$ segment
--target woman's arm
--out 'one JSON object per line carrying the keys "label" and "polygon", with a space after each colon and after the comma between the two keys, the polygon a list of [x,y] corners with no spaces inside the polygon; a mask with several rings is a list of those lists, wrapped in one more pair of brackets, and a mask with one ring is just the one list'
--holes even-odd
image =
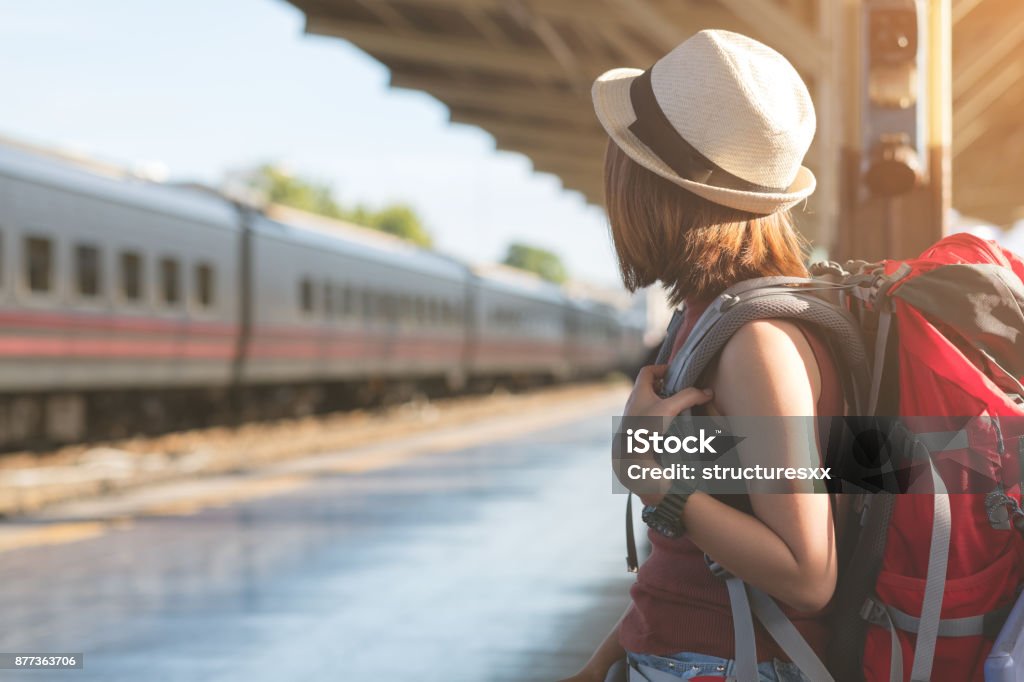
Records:
{"label": "woman's arm", "polygon": [[[810,611],[824,607],[834,593],[837,571],[837,557],[829,497],[824,494],[798,493],[782,494],[750,493],[754,516],[747,515],[709,496],[696,494],[684,510],[684,521],[691,539],[719,564],[737,576],[799,610]],[[716,409],[727,415],[783,417],[808,417],[814,415],[821,382],[813,352],[800,329],[786,321],[766,320],[746,324],[725,344],[713,381]],[[798,451],[807,452],[807,420],[781,419],[771,421],[774,426],[772,437],[759,439],[756,457],[762,463],[791,462]],[[818,452],[810,453],[815,460],[800,463],[817,465]]]}
{"label": "woman's arm", "polygon": [[[826,605],[835,589],[837,559],[829,497],[823,494],[797,493],[782,494],[750,493],[754,516],[733,508],[705,493],[693,493],[682,514],[689,538],[718,563],[738,577],[801,611],[814,611]],[[727,415],[782,417],[806,417],[814,415],[820,380],[813,353],[797,326],[783,321],[766,320],[747,324],[732,337],[723,350],[712,382],[715,410]],[[744,465],[790,463],[799,455],[813,455],[807,448],[806,420],[771,420],[773,437],[758,438],[756,452],[740,455]],[[643,495],[645,503],[656,503],[658,496]]]}

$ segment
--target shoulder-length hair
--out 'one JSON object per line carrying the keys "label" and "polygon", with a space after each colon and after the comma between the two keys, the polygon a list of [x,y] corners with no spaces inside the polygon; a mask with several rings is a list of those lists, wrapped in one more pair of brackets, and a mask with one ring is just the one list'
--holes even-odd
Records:
{"label": "shoulder-length hair", "polygon": [[678,306],[688,297],[700,300],[714,297],[733,284],[746,279],[772,275],[808,276],[804,261],[805,243],[794,228],[789,210],[761,216],[710,202],[659,176],[636,163],[610,140],[605,155],[604,178],[605,203],[623,282],[628,290],[635,291],[659,281],[667,288],[671,305]]}

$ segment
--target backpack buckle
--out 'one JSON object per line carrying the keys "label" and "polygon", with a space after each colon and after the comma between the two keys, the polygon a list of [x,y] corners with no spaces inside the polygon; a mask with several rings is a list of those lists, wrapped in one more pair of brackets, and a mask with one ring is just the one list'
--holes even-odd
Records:
{"label": "backpack buckle", "polygon": [[723,580],[727,580],[733,577],[731,573],[715,561],[707,554],[705,552],[704,559],[706,564],[711,574],[715,577]]}
{"label": "backpack buckle", "polygon": [[886,627],[887,625],[887,610],[885,605],[872,597],[867,597],[859,612],[860,617],[865,621],[871,624]]}
{"label": "backpack buckle", "polygon": [[912,269],[908,263],[903,263],[891,275],[885,275],[884,271],[880,271],[875,277],[870,286],[871,296],[872,302],[877,306],[888,305],[888,294],[892,287],[898,283],[910,274]]}

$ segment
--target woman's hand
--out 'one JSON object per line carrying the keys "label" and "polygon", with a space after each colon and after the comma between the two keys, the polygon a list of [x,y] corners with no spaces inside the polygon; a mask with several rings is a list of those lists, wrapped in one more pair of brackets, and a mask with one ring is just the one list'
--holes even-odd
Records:
{"label": "woman's hand", "polygon": [[[644,367],[639,373],[624,410],[624,418],[649,417],[672,418],[693,407],[708,402],[714,393],[709,389],[687,388],[667,398],[661,398],[658,393],[667,371],[667,365],[653,365]],[[642,468],[657,468],[659,464],[651,452],[642,454],[636,453],[626,454],[617,436],[613,448],[613,468],[619,480],[626,488],[639,495],[645,504],[657,504],[670,487],[672,481],[665,479],[644,480],[631,478],[627,472],[635,470],[634,464]]]}
{"label": "woman's hand", "polygon": [[668,365],[650,365],[642,368],[638,375],[631,393],[626,403],[623,413],[625,417],[674,417],[686,410],[709,401],[714,393],[709,389],[687,388],[667,398],[661,398],[659,393],[668,369]]}

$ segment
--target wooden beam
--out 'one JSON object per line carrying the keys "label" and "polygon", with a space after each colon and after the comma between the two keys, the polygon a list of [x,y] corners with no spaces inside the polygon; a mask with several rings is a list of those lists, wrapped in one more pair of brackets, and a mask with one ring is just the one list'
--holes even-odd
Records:
{"label": "wooden beam", "polygon": [[982,135],[987,124],[984,118],[989,109],[1009,91],[1013,90],[1024,78],[1024,61],[1016,60],[987,80],[977,88],[963,97],[954,110],[954,118],[956,126],[953,139],[953,153],[955,157]]}
{"label": "wooden beam", "polygon": [[952,7],[952,19],[955,25],[962,20],[979,5],[985,0],[953,0]]}
{"label": "wooden beam", "polygon": [[[772,44],[790,59],[798,69],[810,74],[818,74],[828,62],[830,46],[823,38],[770,0],[718,0],[718,2],[744,21],[768,44]],[[833,0],[821,0],[827,2]]]}
{"label": "wooden beam", "polygon": [[962,209],[973,208],[994,209],[1004,211],[1011,211],[1024,206],[1024,201],[1019,184],[1015,183],[1008,183],[1002,185],[962,189],[956,193],[956,205]]}
{"label": "wooden beam", "polygon": [[510,3],[509,8],[510,12],[520,24],[530,29],[564,71],[566,79],[581,86],[589,85],[578,57],[568,45],[560,33],[548,18],[535,12],[524,3]]}
{"label": "wooden beam", "polygon": [[563,71],[546,51],[533,48],[519,48],[513,53],[497,50],[485,41],[438,34],[428,34],[402,29],[391,29],[369,24],[307,14],[306,33],[339,37],[349,40],[360,48],[385,61],[390,57],[414,60],[445,66],[461,68],[470,67],[475,70],[554,80],[564,80]]}
{"label": "wooden beam", "polygon": [[622,56],[626,61],[620,66],[633,65],[639,68],[646,68],[652,64],[662,55],[663,51],[653,44],[643,44],[635,40],[624,31],[621,25],[601,25],[598,29],[605,38]]}
{"label": "wooden beam", "polygon": [[1012,177],[1020,187],[1024,188],[1024,132],[1013,118],[999,125],[993,126],[972,146],[965,148],[957,160],[955,175],[961,182],[958,186],[962,188],[981,187],[1002,182]]}
{"label": "wooden beam", "polygon": [[484,9],[476,7],[467,7],[463,13],[465,17],[491,44],[502,48],[506,48],[510,46],[511,42],[508,37],[500,27],[485,13]]}
{"label": "wooden beam", "polygon": [[451,116],[452,122],[474,125],[482,128],[504,143],[520,146],[548,146],[558,149],[581,151],[602,149],[607,140],[604,131],[597,127],[582,131],[577,127],[539,126],[522,123],[507,119],[486,117],[478,114],[460,114],[456,109]]}
{"label": "wooden beam", "polygon": [[532,156],[538,154],[538,148],[543,146],[539,153],[544,154],[549,158],[554,155],[588,159],[599,166],[602,160],[599,154],[603,149],[603,147],[591,145],[583,146],[553,138],[542,136],[537,141],[536,137],[528,139],[503,136],[495,136],[496,146],[499,149],[521,153]]}
{"label": "wooden beam", "polygon": [[358,0],[358,3],[374,14],[382,23],[388,26],[406,29],[413,28],[409,21],[398,11],[388,3],[380,0]]}
{"label": "wooden beam", "polygon": [[1024,41],[1024,2],[1015,6],[1013,15],[1005,17],[1005,29],[983,44],[970,46],[971,52],[968,58],[962,58],[957,65],[954,81],[954,99],[958,99],[973,88],[997,68],[1004,68],[1009,62],[1020,61],[1019,50]]}
{"label": "wooden beam", "polygon": [[[628,6],[618,6],[613,3],[606,3],[599,0],[519,0],[519,4],[525,6],[534,12],[555,18],[568,19],[574,21],[589,21],[595,19],[611,21],[628,21],[636,19]],[[424,7],[428,8],[440,6],[458,9],[468,8],[507,11],[512,3],[508,0],[393,0],[394,4]]]}
{"label": "wooden beam", "polygon": [[561,174],[591,176],[600,179],[603,169],[603,156],[596,154],[560,154],[547,150],[540,150],[535,148],[521,152],[528,157],[536,168],[556,169]]}
{"label": "wooden beam", "polygon": [[595,120],[589,96],[574,95],[544,87],[528,88],[517,86],[507,86],[487,88],[464,84],[454,79],[408,75],[392,72],[391,87],[425,91],[451,107],[467,107],[494,111],[495,116],[512,113],[559,121],[592,124]]}
{"label": "wooden beam", "polygon": [[613,0],[621,11],[631,10],[633,15],[633,21],[638,23],[642,30],[649,35],[653,43],[657,45],[662,53],[669,51],[687,37],[677,24],[667,17],[648,0]]}

